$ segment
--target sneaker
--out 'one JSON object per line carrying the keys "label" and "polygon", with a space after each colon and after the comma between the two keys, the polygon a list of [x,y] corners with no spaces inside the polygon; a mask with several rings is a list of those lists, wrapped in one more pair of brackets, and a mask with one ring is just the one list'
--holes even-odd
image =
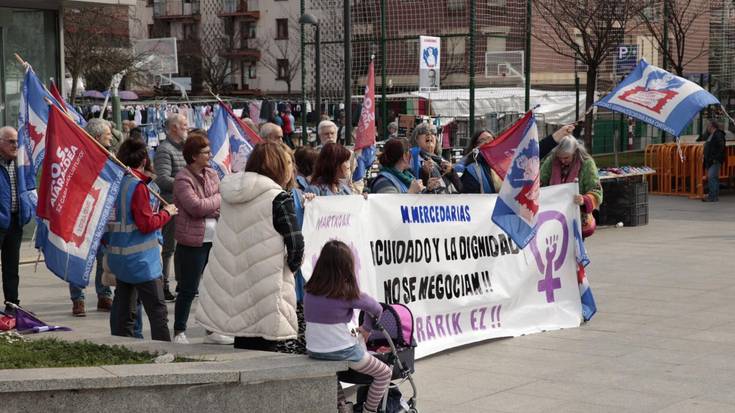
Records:
{"label": "sneaker", "polygon": [[111,311],[112,303],[112,299],[108,297],[100,297],[98,298],[97,309],[99,311],[105,312],[109,312]]}
{"label": "sneaker", "polygon": [[72,312],[73,316],[78,317],[85,317],[86,315],[85,306],[85,302],[82,300],[74,300],[73,303],[73,307]]}
{"label": "sneaker", "polygon": [[174,336],[173,343],[178,344],[190,344],[184,332],[177,334]]}
{"label": "sneaker", "polygon": [[169,289],[165,289],[164,292],[164,300],[167,302],[175,302],[176,297],[175,295],[171,293]]}
{"label": "sneaker", "polygon": [[206,335],[203,341],[204,344],[233,345],[234,343],[234,337],[215,333],[211,333]]}

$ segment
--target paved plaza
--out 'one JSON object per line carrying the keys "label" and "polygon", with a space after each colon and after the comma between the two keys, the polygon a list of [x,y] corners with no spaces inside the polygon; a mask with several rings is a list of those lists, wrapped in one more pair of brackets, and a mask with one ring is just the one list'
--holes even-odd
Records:
{"label": "paved plaza", "polygon": [[[592,321],[580,328],[485,342],[442,353],[416,362],[419,412],[735,412],[735,349],[735,257],[735,196],[725,194],[716,205],[683,198],[650,196],[650,225],[640,227],[602,228],[586,243],[592,261],[588,274],[599,311]],[[48,322],[73,327],[75,336],[109,341],[108,314],[96,312],[96,297],[92,288],[87,288],[87,318],[72,318],[67,286],[51,275],[41,263],[34,274],[33,265],[22,266],[20,295],[22,302]],[[192,342],[201,342],[204,332],[192,322],[188,335]],[[169,304],[170,322],[173,322],[173,304]],[[27,259],[34,253],[24,250]]]}

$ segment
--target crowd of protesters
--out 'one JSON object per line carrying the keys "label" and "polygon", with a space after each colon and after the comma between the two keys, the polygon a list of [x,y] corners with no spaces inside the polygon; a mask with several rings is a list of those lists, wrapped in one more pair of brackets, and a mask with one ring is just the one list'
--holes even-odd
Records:
{"label": "crowd of protesters", "polygon": [[[382,364],[362,353],[347,337],[329,335],[346,322],[348,308],[362,308],[376,313],[380,307],[352,282],[337,286],[334,280],[355,276],[350,252],[345,245],[328,244],[313,271],[318,275],[306,284],[299,270],[304,258],[304,241],[301,230],[305,205],[316,196],[367,194],[427,194],[498,193],[502,181],[477,149],[495,138],[489,131],[480,131],[471,138],[463,159],[455,164],[442,157],[436,130],[431,124],[418,124],[407,138],[398,135],[397,126],[393,123],[378,159],[380,167],[377,176],[367,180],[366,172],[373,160],[366,151],[353,151],[344,145],[344,129],[325,119],[317,127],[318,147],[300,146],[293,152],[293,121],[253,125],[264,142],[254,145],[243,171],[220,177],[210,165],[212,153],[206,131],[190,128],[186,117],[176,114],[166,120],[166,137],[150,160],[147,145],[133,128],[123,142],[113,142],[111,125],[106,121],[90,121],[86,127],[91,136],[113,152],[132,172],[123,181],[112,217],[98,253],[95,283],[99,311],[110,311],[111,334],[142,338],[141,319],[146,311],[153,339],[188,345],[187,326],[191,324],[190,313],[206,331],[205,343],[231,345],[240,349],[307,352],[314,358],[348,360],[352,367],[377,377],[365,411],[372,411],[390,376]],[[593,160],[571,134],[574,126],[568,124],[540,141],[541,159],[550,153],[540,170],[543,185],[579,181],[583,192],[574,199],[591,221],[585,221],[586,229],[595,230],[591,213],[603,199]],[[5,183],[0,191],[0,235],[4,299],[18,304],[18,253],[23,226],[29,218],[17,201],[16,167],[17,134],[13,128],[0,128],[0,174]],[[85,315],[84,291],[71,286],[72,311],[75,316]],[[169,331],[167,302],[174,302],[173,336]],[[363,325],[363,333],[369,332],[370,325]]]}

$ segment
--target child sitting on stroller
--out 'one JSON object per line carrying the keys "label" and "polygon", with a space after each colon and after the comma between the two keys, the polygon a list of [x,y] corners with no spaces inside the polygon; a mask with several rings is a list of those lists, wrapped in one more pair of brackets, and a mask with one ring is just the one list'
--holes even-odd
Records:
{"label": "child sitting on stroller", "polygon": [[[307,353],[312,358],[326,360],[346,360],[350,369],[373,377],[362,412],[376,412],[379,404],[391,380],[392,368],[379,360],[367,352],[362,342],[368,337],[372,329],[372,317],[366,317],[362,326],[355,332],[351,332],[348,325],[353,316],[353,309],[361,309],[379,319],[383,309],[375,299],[360,291],[354,270],[354,263],[352,253],[349,247],[341,241],[331,240],[325,244],[317,261],[310,279],[305,285],[304,314],[306,325],[305,333]],[[340,402],[344,403],[342,396]]]}

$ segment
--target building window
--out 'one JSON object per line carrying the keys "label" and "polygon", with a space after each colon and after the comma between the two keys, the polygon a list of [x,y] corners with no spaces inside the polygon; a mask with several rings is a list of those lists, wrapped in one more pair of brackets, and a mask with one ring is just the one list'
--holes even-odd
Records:
{"label": "building window", "polygon": [[248,69],[248,75],[249,79],[256,79],[257,77],[256,65],[255,63],[251,63]]}
{"label": "building window", "polygon": [[198,37],[197,34],[197,24],[186,23],[182,25],[183,38],[184,40],[191,39],[195,39]]}
{"label": "building window", "polygon": [[278,72],[277,76],[277,80],[286,80],[288,79],[289,69],[289,60],[287,59],[278,59],[277,62],[277,72]]}
{"label": "building window", "polygon": [[488,6],[500,6],[498,7],[506,6],[506,0],[488,0]]}
{"label": "building window", "polygon": [[276,19],[276,39],[279,40],[284,39],[288,39],[288,19]]}
{"label": "building window", "polygon": [[494,36],[492,37],[488,37],[486,41],[487,51],[490,52],[502,52],[506,51],[506,37],[500,37]]}

